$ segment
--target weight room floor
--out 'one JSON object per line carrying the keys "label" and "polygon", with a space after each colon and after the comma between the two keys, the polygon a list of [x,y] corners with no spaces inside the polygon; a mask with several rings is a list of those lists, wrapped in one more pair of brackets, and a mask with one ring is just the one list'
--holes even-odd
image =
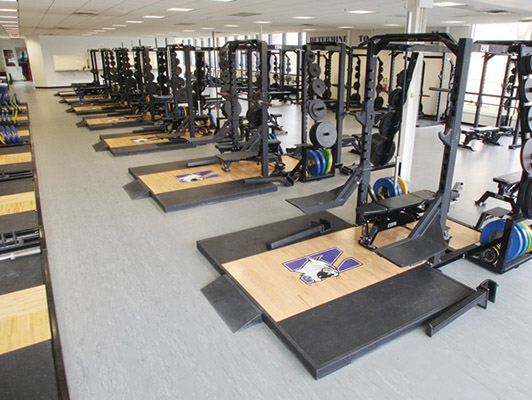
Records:
{"label": "weight room floor", "polygon": [[[332,396],[339,399],[370,398],[485,398],[529,399],[532,392],[532,346],[531,300],[532,270],[529,264],[500,277],[463,260],[444,267],[444,272],[472,287],[489,277],[500,284],[498,301],[486,310],[473,309],[431,339],[420,328],[395,340],[320,381],[316,381],[264,323],[233,335],[199,290],[219,275],[196,249],[196,240],[302,215],[283,199],[306,195],[337,186],[345,180],[344,176],[296,185],[270,194],[166,214],[150,201],[132,201],[121,187],[130,181],[128,167],[204,157],[214,154],[214,145],[114,159],[109,152],[96,153],[91,147],[100,134],[75,126],[80,116],[64,112],[67,105],[57,103],[56,89],[34,91],[30,85],[14,85],[20,99],[30,103],[41,198],[57,314],[70,393],[73,399],[115,398],[250,399],[321,399]],[[490,178],[519,169],[519,152],[477,144],[479,152],[459,151],[456,180],[466,182],[459,203],[452,207],[452,216],[474,224],[480,212],[473,203],[487,188],[497,188]],[[410,189],[434,189],[439,176],[441,153],[434,127],[420,129],[416,141],[415,166]],[[299,140],[298,124],[299,114],[293,105],[274,109],[285,114],[280,121],[291,134],[280,139],[293,144]],[[354,220],[354,197],[342,207],[331,212],[349,221]],[[355,158],[344,150],[346,163]],[[346,127],[354,127],[352,116],[348,118]],[[427,150],[436,148],[436,158]],[[374,177],[385,176],[385,170]]]}

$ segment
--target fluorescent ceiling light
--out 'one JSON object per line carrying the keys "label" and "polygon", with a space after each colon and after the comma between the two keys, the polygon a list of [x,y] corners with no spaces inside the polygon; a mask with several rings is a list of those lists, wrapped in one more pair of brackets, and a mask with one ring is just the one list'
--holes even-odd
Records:
{"label": "fluorescent ceiling light", "polygon": [[445,20],[447,21],[442,21],[442,23],[452,24],[465,23],[465,21],[459,20]]}
{"label": "fluorescent ceiling light", "polygon": [[317,29],[311,28],[307,28],[303,29],[303,31],[314,31]]}
{"label": "fluorescent ceiling light", "polygon": [[196,32],[193,30],[183,30],[183,32]]}
{"label": "fluorescent ceiling light", "polygon": [[18,19],[18,16],[10,16],[0,15],[0,18],[16,19]]}
{"label": "fluorescent ceiling light", "polygon": [[434,6],[441,7],[453,7],[464,6],[465,4],[466,3],[462,3],[450,1],[443,1],[441,2],[437,2],[433,3]]}
{"label": "fluorescent ceiling light", "polygon": [[169,8],[168,11],[183,12],[189,12],[193,10],[192,8]]}
{"label": "fluorescent ceiling light", "polygon": [[352,29],[355,27],[351,26],[340,26],[337,28],[342,29]]}
{"label": "fluorescent ceiling light", "polygon": [[105,30],[94,30],[94,32],[105,32]]}
{"label": "fluorescent ceiling light", "polygon": [[308,16],[297,16],[293,17],[293,19],[297,19],[304,20],[314,19],[316,17]]}
{"label": "fluorescent ceiling light", "polygon": [[401,26],[400,24],[392,23],[388,23],[384,24],[384,26],[393,27],[397,27]]}
{"label": "fluorescent ceiling light", "polygon": [[125,22],[128,23],[132,23],[139,24],[144,22],[145,21],[130,20]]}
{"label": "fluorescent ceiling light", "polygon": [[228,24],[226,25],[224,25],[224,27],[228,27],[233,28],[240,27],[240,25]]}
{"label": "fluorescent ceiling light", "polygon": [[103,27],[102,30],[116,30],[116,28],[110,27]]}
{"label": "fluorescent ceiling light", "polygon": [[222,2],[232,2],[236,0],[211,0],[209,1]]}
{"label": "fluorescent ceiling light", "polygon": [[216,28],[212,27],[203,27],[200,29],[205,30],[213,30]]}
{"label": "fluorescent ceiling light", "polygon": [[127,27],[127,25],[119,24],[115,24],[111,26],[115,27]]}
{"label": "fluorescent ceiling light", "polygon": [[0,12],[16,12],[19,10],[15,9],[6,9],[2,8],[1,7]]}
{"label": "fluorescent ceiling light", "polygon": [[346,12],[356,14],[369,14],[376,13],[376,11],[368,10],[351,10]]}
{"label": "fluorescent ceiling light", "polygon": [[257,21],[254,21],[254,23],[259,24],[268,24],[273,22],[271,21],[266,21],[261,20]]}
{"label": "fluorescent ceiling light", "polygon": [[0,21],[0,23],[6,23],[10,24],[19,23],[16,21]]}
{"label": "fluorescent ceiling light", "polygon": [[143,16],[143,18],[150,19],[160,19],[164,18],[164,16],[152,15],[145,15],[147,16]]}

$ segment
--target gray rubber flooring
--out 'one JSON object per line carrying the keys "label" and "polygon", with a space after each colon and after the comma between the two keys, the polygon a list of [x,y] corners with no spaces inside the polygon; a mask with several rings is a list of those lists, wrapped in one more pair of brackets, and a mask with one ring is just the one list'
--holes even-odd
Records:
{"label": "gray rubber flooring", "polygon": [[[317,382],[263,323],[233,335],[199,291],[218,275],[196,249],[196,240],[301,215],[283,199],[331,188],[343,182],[345,177],[281,188],[275,193],[165,215],[151,199],[132,201],[121,187],[130,181],[128,167],[213,155],[213,146],[117,158],[91,149],[101,133],[75,127],[81,117],[65,113],[66,106],[58,103],[53,90],[35,90],[29,85],[14,86],[20,98],[29,102],[54,294],[70,392],[73,399],[422,399],[532,399],[532,322],[532,270],[529,264],[500,277],[463,260],[448,266],[443,271],[474,287],[487,277],[500,282],[499,300],[486,311],[479,308],[470,311],[431,339],[419,328],[361,358],[349,366]],[[453,207],[452,215],[473,224],[480,212],[472,202],[488,188],[497,188],[490,178],[519,169],[518,151],[480,145],[477,153],[460,150],[456,179],[466,183],[458,204]],[[423,128],[417,134],[412,189],[437,187],[442,149],[434,128]],[[285,114],[281,121],[291,133],[284,141],[298,142],[298,111],[292,105],[274,110]],[[344,207],[334,210],[335,215],[354,221],[354,197]],[[346,126],[359,131],[350,117]],[[346,152],[346,163],[355,159]]]}

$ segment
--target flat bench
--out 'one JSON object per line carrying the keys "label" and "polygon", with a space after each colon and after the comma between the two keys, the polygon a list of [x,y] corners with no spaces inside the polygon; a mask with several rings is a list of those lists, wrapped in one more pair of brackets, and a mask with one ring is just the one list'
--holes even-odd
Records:
{"label": "flat bench", "polygon": [[483,143],[493,145],[500,146],[499,140],[501,136],[508,135],[511,127],[504,127],[484,126],[486,127],[481,127],[462,129],[461,133],[465,135],[464,141],[458,146],[474,151],[473,147],[469,144],[474,140],[482,140]]}
{"label": "flat bench", "polygon": [[[418,220],[427,204],[434,199],[435,193],[428,190],[422,190],[398,196],[382,199],[369,203],[364,204],[357,207],[357,214],[363,221],[363,228],[362,237],[360,243],[367,247],[372,247],[377,234],[382,231],[398,226],[403,226],[407,224]],[[370,231],[369,224],[374,223]]]}

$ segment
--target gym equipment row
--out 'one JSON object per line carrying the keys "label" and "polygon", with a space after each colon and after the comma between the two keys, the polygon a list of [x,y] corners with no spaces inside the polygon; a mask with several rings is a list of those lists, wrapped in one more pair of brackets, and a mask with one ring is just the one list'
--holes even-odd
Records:
{"label": "gym equipment row", "polygon": [[[167,212],[204,204],[215,203],[277,190],[275,182],[287,185],[291,183],[283,170],[294,167],[298,160],[280,154],[280,142],[275,139],[270,124],[269,106],[268,51],[267,45],[264,41],[251,40],[227,42],[219,51],[222,86],[220,95],[226,99],[222,106],[222,111],[226,120],[219,130],[227,140],[216,145],[221,153],[211,157],[131,168],[128,170],[135,180],[123,188],[134,199],[150,196]],[[249,102],[248,111],[245,118],[241,116],[242,108],[238,94],[238,82],[236,74],[236,55],[238,51],[249,53],[259,53],[259,63],[257,67],[260,85],[257,90],[245,99]],[[189,138],[190,145],[206,143],[210,138]],[[208,123],[212,125],[212,117],[207,116]],[[190,108],[184,108],[183,113],[189,112]]]}
{"label": "gym equipment row", "polygon": [[[483,212],[476,225],[478,229],[482,229],[480,245],[472,248],[467,255],[468,259],[489,270],[502,274],[521,265],[532,258],[530,252],[530,230],[526,220],[532,218],[532,141],[530,137],[532,130],[532,109],[529,105],[532,99],[532,94],[530,81],[532,74],[532,43],[509,44],[505,42],[500,42],[497,48],[516,55],[515,62],[517,66],[517,78],[519,89],[519,111],[521,150],[521,172],[493,179],[498,183],[499,190],[497,194],[487,192],[477,201],[477,205],[483,205],[489,197],[494,197],[507,202],[511,205],[511,209],[497,207]],[[482,228],[484,221],[495,218]]]}
{"label": "gym equipment row", "polygon": [[[344,185],[327,192],[288,201],[305,212],[304,216],[198,241],[198,248],[222,276],[201,290],[233,332],[264,320],[296,355],[313,376],[318,379],[347,365],[360,356],[410,329],[424,325],[430,337],[469,309],[478,305],[486,309],[487,301],[495,301],[496,283],[487,279],[476,288],[470,288],[435,269],[463,256],[463,249],[479,241],[479,232],[448,220],[449,205],[454,197],[453,178],[470,56],[474,45],[471,39],[462,39],[457,43],[447,34],[434,33],[430,34],[398,34],[375,36],[366,42],[366,62],[360,162]],[[374,186],[376,194],[371,189],[371,139],[375,121],[375,104],[379,54],[390,45],[411,55],[404,73],[406,81],[416,62],[418,52],[441,51],[444,47],[456,56],[456,69],[445,129],[440,136],[444,151],[437,192],[421,191],[412,192],[397,177],[381,181]],[[328,208],[344,204],[357,187],[357,227],[326,212]],[[370,247],[362,240],[368,219],[388,219],[387,231],[375,236]],[[415,212],[419,214],[413,228],[405,215]],[[402,99],[409,89],[405,84]]]}
{"label": "gym equipment row", "polygon": [[[156,94],[154,84],[147,84],[148,88],[152,87],[150,94],[152,98],[151,104],[160,103],[163,115],[156,117],[154,123],[143,127],[130,133],[100,135],[100,142],[94,145],[95,151],[104,151],[109,150],[114,156],[128,155],[154,151],[188,148],[203,144],[218,142],[224,140],[229,132],[226,127],[218,129],[218,123],[212,113],[217,104],[217,100],[204,96],[202,92],[206,89],[205,74],[204,52],[187,45],[168,45],[165,51],[168,63],[160,63],[158,68],[169,68],[169,77],[162,78],[159,73],[159,81],[166,84]],[[147,75],[148,82],[152,79],[153,75],[150,71]],[[194,58],[196,69],[192,70],[192,58]],[[163,59],[162,49],[159,53],[159,60]],[[184,71],[180,66],[182,58],[184,62]],[[180,76],[184,73],[185,79]]]}
{"label": "gym equipment row", "polygon": [[[18,131],[12,126],[0,126],[0,193],[0,308],[2,312],[0,323],[0,376],[7,378],[2,381],[2,394],[7,398],[67,398],[68,394],[52,294],[44,233],[38,197],[38,184],[32,148],[29,137],[29,131]],[[9,136],[14,143],[3,143]],[[23,138],[23,143],[19,142],[16,138]]]}

